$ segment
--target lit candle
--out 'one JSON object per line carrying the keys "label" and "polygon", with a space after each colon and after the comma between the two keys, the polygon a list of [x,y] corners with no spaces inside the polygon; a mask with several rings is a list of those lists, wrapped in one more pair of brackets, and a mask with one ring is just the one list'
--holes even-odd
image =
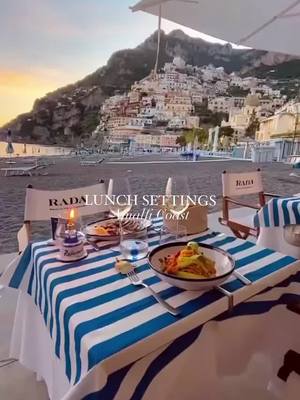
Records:
{"label": "lit candle", "polygon": [[75,210],[73,209],[71,209],[69,215],[69,217],[67,223],[67,230],[65,234],[65,242],[68,243],[73,243],[77,242],[77,233],[75,225],[75,220],[74,222],[75,216]]}
{"label": "lit candle", "polygon": [[69,215],[68,221],[67,224],[67,228],[69,231],[74,230],[75,230],[75,225],[74,221],[75,217],[75,210],[73,209],[71,209]]}

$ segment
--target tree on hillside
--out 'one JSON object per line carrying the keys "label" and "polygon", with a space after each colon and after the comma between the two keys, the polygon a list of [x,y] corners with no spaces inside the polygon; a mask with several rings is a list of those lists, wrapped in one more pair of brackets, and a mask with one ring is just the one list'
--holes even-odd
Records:
{"label": "tree on hillside", "polygon": [[236,86],[229,86],[228,91],[228,95],[234,97],[245,97],[250,93],[250,89],[244,89],[240,87]]}
{"label": "tree on hillside", "polygon": [[198,142],[201,144],[206,144],[208,140],[208,132],[203,128],[199,128],[196,133],[196,134],[198,138]]}
{"label": "tree on hillside", "polygon": [[192,128],[192,129],[186,132],[184,136],[185,136],[186,143],[189,143],[194,144],[194,143],[197,137],[199,145],[200,144],[204,144],[207,143],[208,138],[208,134],[206,130],[203,128]]}
{"label": "tree on hillside", "polygon": [[200,115],[199,115],[201,123],[204,124],[208,124],[206,125],[214,127],[216,126],[220,126],[222,121],[224,120],[227,121],[228,119],[228,113],[222,112],[216,112],[209,110],[206,111],[206,112]]}
{"label": "tree on hillside", "polygon": [[226,127],[221,127],[220,130],[220,136],[229,137],[231,138],[232,137],[234,133],[234,129],[230,126],[224,126]]}
{"label": "tree on hillside", "polygon": [[94,111],[92,110],[84,115],[84,117],[81,122],[80,126],[82,134],[85,135],[89,135],[95,130],[99,123],[99,113],[98,111]]}
{"label": "tree on hillside", "polygon": [[194,115],[199,116],[200,120],[202,124],[206,124],[209,126],[220,126],[222,121],[225,120],[227,121],[229,116],[228,113],[224,112],[213,111],[209,109],[208,108],[208,100],[204,99],[202,103],[198,104],[195,104],[194,109]]}
{"label": "tree on hillside", "polygon": [[257,111],[253,110],[249,120],[249,122],[247,129],[246,127],[245,136],[253,139],[255,138],[256,131],[259,129],[259,121],[257,117],[256,112]]}
{"label": "tree on hillside", "polygon": [[220,135],[222,144],[226,150],[227,149],[230,148],[232,140],[234,133],[234,129],[230,126],[220,127]]}
{"label": "tree on hillside", "polygon": [[182,136],[178,136],[176,139],[176,144],[177,144],[181,147],[186,147],[187,144],[186,139],[184,135],[180,135]]}
{"label": "tree on hillside", "polygon": [[228,119],[228,113],[222,112],[212,112],[210,117],[210,121],[213,127],[214,126],[220,126],[222,121],[224,120],[227,121]]}

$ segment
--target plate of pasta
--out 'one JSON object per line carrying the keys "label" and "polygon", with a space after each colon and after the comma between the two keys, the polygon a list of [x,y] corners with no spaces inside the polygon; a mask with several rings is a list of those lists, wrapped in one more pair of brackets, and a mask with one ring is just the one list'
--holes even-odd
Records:
{"label": "plate of pasta", "polygon": [[[104,220],[98,222],[94,222],[88,225],[85,230],[85,234],[89,236],[94,236],[100,239],[105,240],[112,240],[120,238],[120,223],[115,217],[110,219]],[[122,225],[123,233],[124,235],[137,234],[147,229],[151,226],[151,221],[144,219],[122,219]]]}
{"label": "plate of pasta", "polygon": [[149,265],[155,273],[162,280],[166,281],[172,285],[187,290],[207,290],[222,283],[231,275],[234,270],[235,264],[233,258],[226,251],[210,245],[193,242],[183,243],[185,242],[173,242],[156,247],[149,253]]}

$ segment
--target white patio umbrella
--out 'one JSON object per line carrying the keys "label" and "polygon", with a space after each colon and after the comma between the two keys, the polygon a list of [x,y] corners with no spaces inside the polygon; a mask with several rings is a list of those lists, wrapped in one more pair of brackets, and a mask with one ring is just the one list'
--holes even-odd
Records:
{"label": "white patio umbrella", "polygon": [[258,49],[283,53],[300,56],[300,42],[299,38],[300,30],[300,0],[228,0],[224,1],[216,0],[143,0],[132,7],[133,11],[143,11],[163,18],[226,41]]}
{"label": "white patio umbrella", "polygon": [[6,152],[10,157],[14,152],[14,148],[12,142],[12,138],[11,133],[12,132],[8,131],[6,141],[7,141]]}

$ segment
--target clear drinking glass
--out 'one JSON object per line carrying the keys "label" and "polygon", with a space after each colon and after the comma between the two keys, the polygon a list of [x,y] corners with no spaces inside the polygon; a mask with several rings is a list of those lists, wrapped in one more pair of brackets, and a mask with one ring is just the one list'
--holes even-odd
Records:
{"label": "clear drinking glass", "polygon": [[56,245],[59,245],[64,241],[65,237],[65,233],[67,224],[67,220],[63,218],[53,218],[53,219],[51,222],[56,225],[54,236],[54,238]]}
{"label": "clear drinking glass", "polygon": [[148,233],[146,228],[142,231],[137,233],[129,234],[122,238],[120,244],[120,250],[122,255],[124,259],[128,260],[133,261],[139,260],[146,257],[148,254],[149,247],[148,244]]}

